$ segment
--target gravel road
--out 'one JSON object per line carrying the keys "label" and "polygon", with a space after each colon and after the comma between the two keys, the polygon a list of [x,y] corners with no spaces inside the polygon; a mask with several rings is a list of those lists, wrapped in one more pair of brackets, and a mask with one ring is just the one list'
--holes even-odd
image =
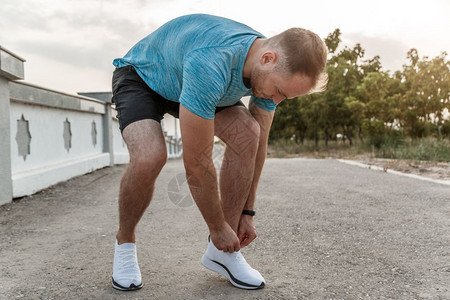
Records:
{"label": "gravel road", "polygon": [[200,259],[207,245],[207,229],[183,182],[183,165],[181,160],[169,161],[158,180],[154,199],[138,228],[138,252],[144,287],[137,292],[120,292],[113,289],[110,283],[117,217],[117,203],[118,185],[124,166],[106,168],[57,185],[39,193],[0,207],[0,299],[450,299],[450,186],[443,185],[347,165],[330,159],[268,159],[261,180],[257,205],[256,224],[260,237],[243,252],[248,261],[263,274],[267,282],[265,290],[247,291],[234,288],[221,276],[203,268]]}

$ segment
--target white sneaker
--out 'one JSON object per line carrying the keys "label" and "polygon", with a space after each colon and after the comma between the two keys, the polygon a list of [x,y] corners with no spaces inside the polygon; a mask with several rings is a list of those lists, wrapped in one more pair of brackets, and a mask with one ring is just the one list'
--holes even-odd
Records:
{"label": "white sneaker", "polygon": [[142,286],[141,274],[137,258],[137,252],[135,243],[124,243],[119,245],[116,239],[115,247],[114,262],[113,267],[112,284],[113,288],[124,291],[128,291],[140,289]]}
{"label": "white sneaker", "polygon": [[240,251],[232,253],[228,253],[217,249],[211,241],[210,241],[207,249],[202,258],[201,262],[206,268],[226,276],[232,284],[236,287],[244,289],[260,289],[265,287],[265,280],[258,271],[252,268],[245,260]]}

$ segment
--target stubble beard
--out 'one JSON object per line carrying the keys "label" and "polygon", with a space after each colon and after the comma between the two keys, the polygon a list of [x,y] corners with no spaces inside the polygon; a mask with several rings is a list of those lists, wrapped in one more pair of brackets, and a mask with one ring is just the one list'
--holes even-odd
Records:
{"label": "stubble beard", "polygon": [[264,98],[264,96],[262,92],[263,84],[264,81],[268,74],[265,72],[258,69],[254,70],[253,70],[250,76],[250,85],[252,89],[253,95],[257,98]]}

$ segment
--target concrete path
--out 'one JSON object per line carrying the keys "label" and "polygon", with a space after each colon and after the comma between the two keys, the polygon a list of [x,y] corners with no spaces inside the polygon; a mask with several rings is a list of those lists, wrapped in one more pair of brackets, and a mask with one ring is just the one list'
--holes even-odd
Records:
{"label": "concrete path", "polygon": [[169,161],[159,178],[154,200],[140,224],[138,231],[138,252],[144,283],[144,288],[136,292],[120,292],[111,288],[110,281],[117,217],[117,201],[118,185],[124,166],[108,168],[59,184],[40,193],[0,207],[0,299],[316,299],[450,299],[450,187],[343,164],[334,160],[268,159],[260,184],[256,221],[259,238],[243,252],[248,261],[265,276],[267,283],[265,290],[246,291],[233,288],[223,277],[201,267],[200,259],[206,247],[208,232],[183,180],[182,161]]}

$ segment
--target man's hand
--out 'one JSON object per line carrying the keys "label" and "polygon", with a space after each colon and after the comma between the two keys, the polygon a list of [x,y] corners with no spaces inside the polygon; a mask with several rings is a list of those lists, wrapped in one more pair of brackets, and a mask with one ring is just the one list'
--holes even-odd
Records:
{"label": "man's hand", "polygon": [[211,240],[217,249],[227,252],[232,253],[240,250],[240,245],[239,240],[236,234],[229,225],[228,223],[224,222],[220,228],[214,230],[210,229]]}
{"label": "man's hand", "polygon": [[257,236],[256,228],[255,228],[254,224],[253,217],[248,215],[241,215],[241,216],[238,229],[238,236],[240,243],[240,247],[242,248],[250,244]]}

